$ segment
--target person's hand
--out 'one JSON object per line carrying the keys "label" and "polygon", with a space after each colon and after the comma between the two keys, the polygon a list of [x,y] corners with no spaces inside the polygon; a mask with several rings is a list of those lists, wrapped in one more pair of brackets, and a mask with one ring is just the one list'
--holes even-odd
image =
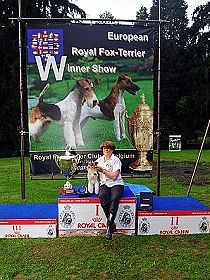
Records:
{"label": "person's hand", "polygon": [[104,171],[102,167],[98,166],[97,167],[97,171],[103,173],[103,171]]}

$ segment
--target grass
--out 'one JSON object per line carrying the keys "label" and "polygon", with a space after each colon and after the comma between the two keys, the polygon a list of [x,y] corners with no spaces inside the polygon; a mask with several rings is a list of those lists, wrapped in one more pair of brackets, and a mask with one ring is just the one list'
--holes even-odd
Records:
{"label": "grass", "polygon": [[[199,234],[184,236],[115,236],[112,242],[108,242],[102,237],[75,237],[47,239],[43,238],[31,239],[0,239],[0,279],[21,279],[34,280],[42,279],[46,280],[51,279],[55,280],[59,279],[100,279],[125,280],[129,279],[162,280],[176,279],[181,280],[206,280],[210,274],[209,264],[210,260],[209,252],[210,234]],[[15,158],[0,159],[0,203],[50,203],[57,202],[60,187],[63,181],[29,181],[29,164],[28,159],[25,160],[26,166],[26,199],[22,201],[20,191],[20,160]],[[172,196],[186,196],[190,178],[198,153],[197,149],[178,152],[161,151],[161,195]],[[204,150],[201,157],[196,178],[196,184],[192,186],[191,195],[210,207],[209,186],[210,175],[209,170],[210,165],[209,150]],[[155,190],[156,184],[156,179],[154,175],[152,178],[145,178],[125,179],[131,183],[145,184]],[[180,180],[181,173],[177,166],[182,165],[183,169],[188,170],[188,163],[191,163],[191,173],[186,180]],[[169,169],[175,169],[176,173],[166,173],[166,163]],[[76,185],[85,181],[74,181]],[[206,171],[199,173],[202,169]]]}
{"label": "grass", "polygon": [[1,240],[2,247],[0,259],[1,270],[0,273],[0,279],[51,279],[55,280],[66,279],[111,279],[115,280],[120,279],[135,279],[156,280],[177,279],[182,280],[205,279],[209,273],[208,244],[209,239],[207,235],[192,236],[147,236],[139,237],[119,236],[109,243],[101,237],[78,237],[50,239]]}

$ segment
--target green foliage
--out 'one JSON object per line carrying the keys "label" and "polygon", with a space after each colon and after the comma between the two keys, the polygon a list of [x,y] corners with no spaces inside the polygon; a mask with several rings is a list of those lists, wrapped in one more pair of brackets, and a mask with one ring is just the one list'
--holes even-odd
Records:
{"label": "green foliage", "polygon": [[[208,40],[209,36],[209,32],[207,32],[209,3],[205,5],[200,6],[195,10],[193,18],[192,26],[188,26],[187,12],[187,3],[183,0],[176,1],[170,0],[163,0],[161,3],[161,19],[170,21],[161,25],[161,115],[161,119],[163,146],[167,141],[167,136],[174,133],[182,134],[183,146],[190,139],[196,138],[195,131],[200,130],[204,133],[209,117],[209,84],[208,80],[209,72],[209,45]],[[157,19],[158,7],[158,1],[154,0],[150,13],[150,19]],[[155,92],[157,91],[156,82],[155,84]],[[157,44],[155,53],[157,53]]]}
{"label": "green foliage", "polygon": [[100,17],[98,18],[104,19],[108,19],[112,20],[116,18],[110,13],[111,12],[106,11],[98,16]]}

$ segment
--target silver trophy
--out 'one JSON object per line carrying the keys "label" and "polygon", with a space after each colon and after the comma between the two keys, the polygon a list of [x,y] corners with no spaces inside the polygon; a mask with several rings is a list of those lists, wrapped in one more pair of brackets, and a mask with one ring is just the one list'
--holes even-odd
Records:
{"label": "silver trophy", "polygon": [[56,157],[55,161],[61,172],[66,177],[66,181],[62,189],[62,193],[67,195],[68,194],[74,193],[74,190],[72,185],[70,182],[70,180],[74,173],[76,172],[78,164],[80,161],[80,155],[75,153],[72,149],[67,146],[66,148],[65,155]]}
{"label": "silver trophy", "polygon": [[145,102],[145,97],[143,93],[141,96],[141,102],[134,112],[131,116],[128,116],[128,130],[131,141],[134,147],[136,148],[137,152],[137,157],[136,161],[131,163],[129,167],[133,170],[139,171],[143,171],[152,170],[152,166],[151,162],[148,161],[147,156],[148,151],[152,150],[153,148],[153,112],[150,108]]}

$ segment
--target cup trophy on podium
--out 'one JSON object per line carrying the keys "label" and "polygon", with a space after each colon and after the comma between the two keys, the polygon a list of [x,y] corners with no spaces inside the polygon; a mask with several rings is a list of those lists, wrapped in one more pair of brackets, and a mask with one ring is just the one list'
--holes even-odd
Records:
{"label": "cup trophy on podium", "polygon": [[134,147],[136,148],[137,152],[137,158],[134,163],[133,161],[130,165],[129,168],[136,171],[147,171],[152,170],[152,166],[151,162],[148,161],[147,156],[148,151],[152,150],[153,148],[153,112],[150,108],[145,102],[145,97],[143,93],[141,96],[141,102],[134,112],[131,116],[127,116],[128,118],[128,130],[131,141]]}
{"label": "cup trophy on podium", "polygon": [[70,184],[70,180],[74,173],[76,172],[78,164],[80,161],[80,155],[78,154],[70,148],[67,145],[65,155],[63,156],[57,156],[55,160],[56,164],[59,168],[61,172],[66,177],[66,181],[64,185],[61,189],[61,191],[63,195],[67,195],[71,194],[75,192],[73,187],[71,183]]}

